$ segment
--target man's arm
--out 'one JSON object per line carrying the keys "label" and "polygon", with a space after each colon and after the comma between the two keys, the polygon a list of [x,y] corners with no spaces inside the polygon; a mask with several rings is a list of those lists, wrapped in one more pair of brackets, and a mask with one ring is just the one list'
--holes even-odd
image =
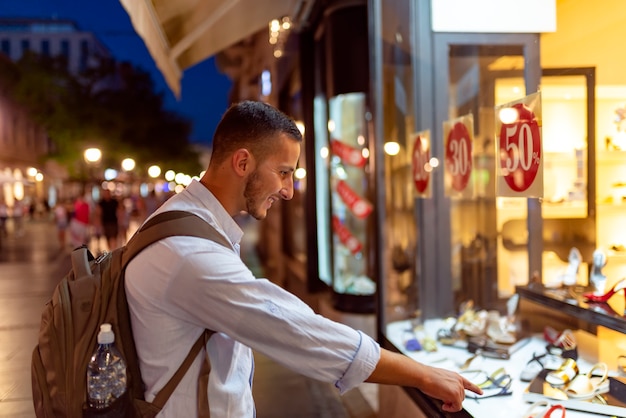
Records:
{"label": "man's arm", "polygon": [[443,401],[442,410],[449,412],[455,412],[462,409],[462,403],[465,397],[465,388],[478,394],[482,393],[481,389],[457,373],[439,368],[435,368],[418,362],[405,355],[381,349],[381,356],[374,371],[366,381],[373,383],[398,385],[417,388],[430,397]]}

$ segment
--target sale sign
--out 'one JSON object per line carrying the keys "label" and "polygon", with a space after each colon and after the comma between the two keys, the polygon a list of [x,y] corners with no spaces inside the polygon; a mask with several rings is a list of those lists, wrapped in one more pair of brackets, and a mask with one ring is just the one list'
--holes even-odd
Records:
{"label": "sale sign", "polygon": [[427,198],[431,198],[430,177],[433,168],[430,163],[431,159],[431,153],[430,130],[415,133],[412,156],[412,171],[414,184],[418,197]]}
{"label": "sale sign", "polygon": [[496,184],[497,184],[497,196],[516,197],[543,197],[543,158],[542,135],[541,93],[537,92],[527,96],[525,98],[495,107],[498,162],[496,162],[497,172]]}
{"label": "sale sign", "polygon": [[336,155],[346,164],[358,167],[364,167],[367,161],[363,155],[362,151],[358,149],[348,145],[339,140],[335,139],[331,139],[330,143],[332,152],[335,156]]}
{"label": "sale sign", "polygon": [[446,196],[453,197],[472,197],[473,191],[472,183],[473,157],[474,126],[473,121],[473,115],[469,114],[464,116],[443,122],[444,144],[445,144],[444,157],[444,189]]}
{"label": "sale sign", "polygon": [[372,212],[373,208],[372,204],[360,196],[344,181],[341,180],[337,183],[336,190],[342,200],[348,207],[355,216],[362,219],[367,217]]}
{"label": "sale sign", "polygon": [[338,216],[334,215],[332,217],[332,224],[333,230],[339,238],[340,242],[344,245],[350,250],[352,254],[356,254],[360,252],[362,248],[362,245],[359,241],[341,221]]}

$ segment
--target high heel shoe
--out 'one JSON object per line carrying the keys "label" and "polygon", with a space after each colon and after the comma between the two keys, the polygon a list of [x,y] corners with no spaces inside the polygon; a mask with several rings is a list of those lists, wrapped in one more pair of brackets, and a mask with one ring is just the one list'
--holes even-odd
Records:
{"label": "high heel shoe", "polygon": [[607,277],[602,272],[602,268],[607,264],[607,259],[605,254],[602,250],[598,249],[593,252],[593,265],[589,280],[590,284],[594,287],[594,295],[600,295],[604,294],[605,290],[605,286]]}
{"label": "high heel shoe", "polygon": [[[617,282],[609,291],[602,295],[598,295],[592,292],[583,294],[583,298],[587,301],[592,302],[606,302],[615,294],[621,291],[626,289],[626,277]],[[626,291],[624,296],[626,301]]]}

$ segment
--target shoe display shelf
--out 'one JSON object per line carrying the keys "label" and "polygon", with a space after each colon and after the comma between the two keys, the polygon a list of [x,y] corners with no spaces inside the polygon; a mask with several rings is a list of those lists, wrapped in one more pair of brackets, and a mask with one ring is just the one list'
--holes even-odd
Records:
{"label": "shoe display shelf", "polygon": [[[491,383],[485,386],[483,397],[473,398],[472,393],[467,392],[462,411],[453,416],[458,417],[492,417],[498,411],[514,411],[519,416],[535,402],[543,399],[552,405],[563,404],[567,409],[567,418],[578,418],[594,416],[603,417],[602,410],[608,415],[626,416],[626,399],[623,407],[613,405],[602,407],[600,398],[594,399],[560,399],[535,393],[528,395],[531,385],[537,386],[537,379],[541,378],[540,368],[536,378],[531,381],[523,381],[522,378],[533,359],[547,351],[547,343],[541,333],[532,334],[524,338],[520,346],[504,359],[469,351],[467,343],[463,341],[450,345],[438,343],[435,351],[415,350],[415,345],[409,342],[409,335],[414,332],[413,325],[410,320],[402,320],[386,325],[386,339],[402,353],[418,361],[428,365],[458,372],[471,380],[478,379]],[[441,412],[438,402],[416,391],[410,395],[427,417],[441,417],[448,416]],[[450,322],[443,319],[425,320],[419,335],[429,339],[436,339],[439,331],[450,327]],[[580,350],[576,363],[581,374],[590,372],[596,363],[593,352],[588,355],[584,350]],[[609,370],[608,375],[613,379],[618,379],[616,370]],[[502,384],[490,384],[502,382],[502,376],[507,376],[508,380],[506,387]]]}

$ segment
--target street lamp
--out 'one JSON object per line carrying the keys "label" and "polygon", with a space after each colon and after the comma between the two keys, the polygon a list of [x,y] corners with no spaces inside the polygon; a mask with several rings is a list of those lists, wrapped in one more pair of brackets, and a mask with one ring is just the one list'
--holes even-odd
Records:
{"label": "street lamp", "polygon": [[135,167],[136,164],[134,159],[130,158],[125,158],[121,163],[122,169],[126,171],[132,171]]}
{"label": "street lamp", "polygon": [[89,148],[84,151],[84,158],[87,163],[92,164],[96,163],[100,161],[102,157],[102,153],[100,149],[96,148]]}

